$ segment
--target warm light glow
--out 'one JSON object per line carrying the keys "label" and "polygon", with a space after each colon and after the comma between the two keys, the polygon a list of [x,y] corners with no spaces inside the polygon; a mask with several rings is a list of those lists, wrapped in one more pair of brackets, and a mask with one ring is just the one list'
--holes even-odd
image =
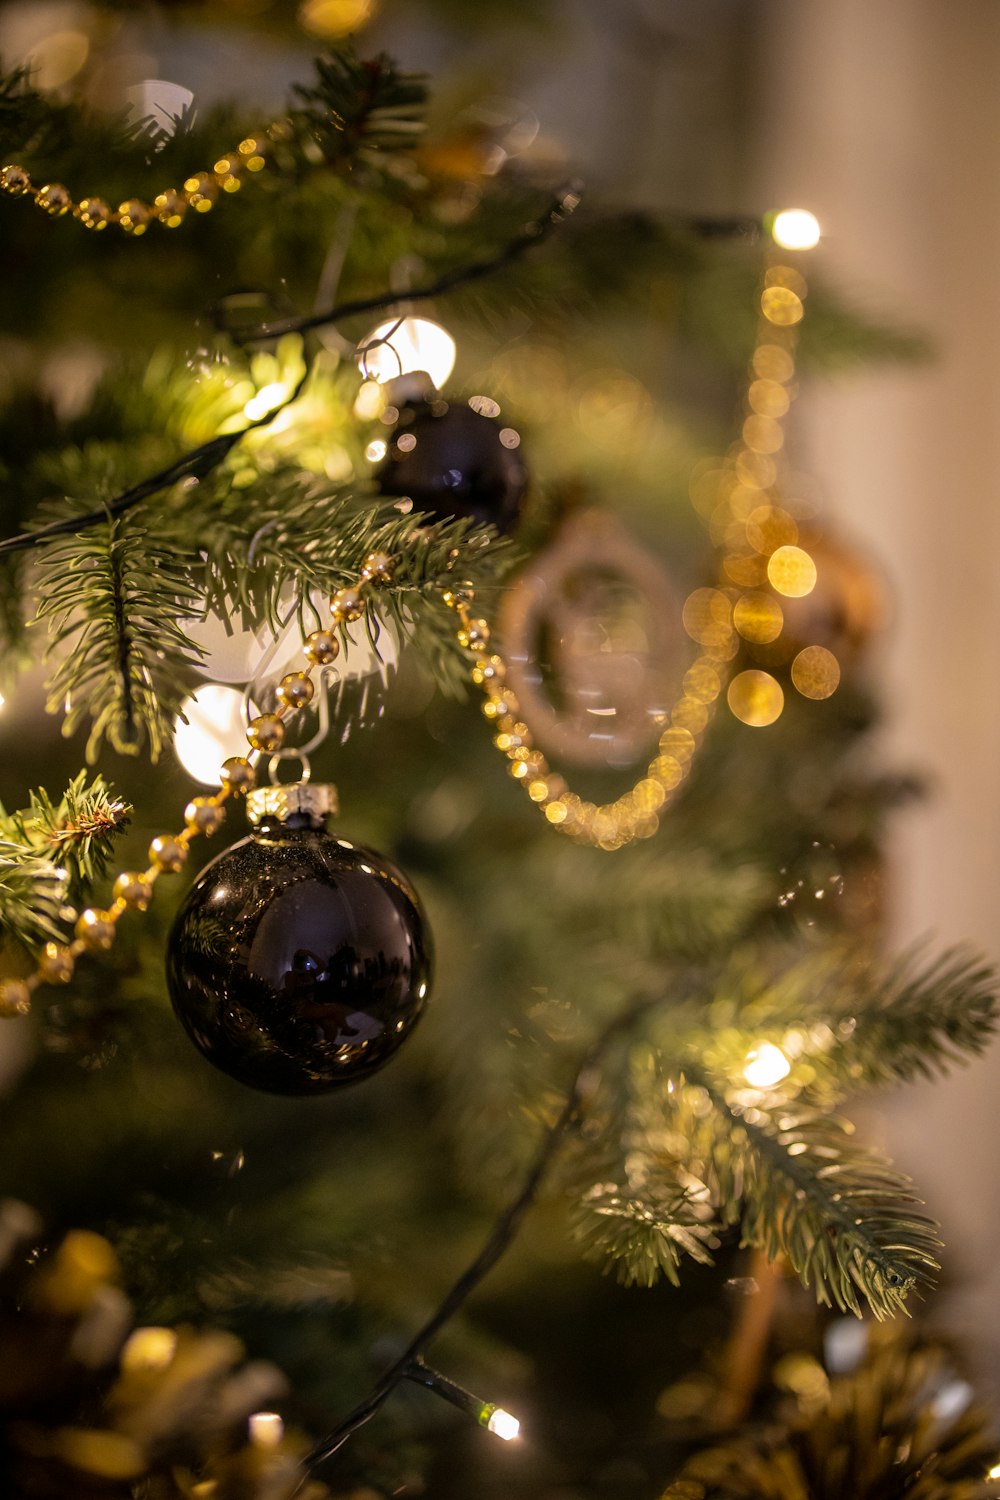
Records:
{"label": "warm light glow", "polygon": [[773,239],[782,248],[792,250],[806,250],[815,247],[821,238],[820,226],[815,216],[806,209],[788,209],[780,212],[775,216],[771,230]]}
{"label": "warm light glow", "polygon": [[371,17],[375,8],[375,0],[301,0],[298,13],[300,23],[304,29],[321,38],[330,39],[345,37],[366,23]]}
{"label": "warm light glow", "polygon": [[987,1479],[994,1480],[1000,1479],[1000,1461],[987,1472]]}
{"label": "warm light glow", "polygon": [[751,727],[766,727],[775,722],[783,710],[784,696],[780,684],[767,672],[757,669],[748,669],[738,674],[731,682],[727,691],[727,703],[734,716],[743,723]]}
{"label": "warm light glow", "polygon": [[123,1372],[131,1373],[160,1371],[167,1368],[173,1359],[177,1345],[177,1333],[171,1328],[150,1326],[135,1330],[126,1342],[122,1350],[120,1361]]}
{"label": "warm light glow", "polygon": [[487,1430],[505,1441],[511,1441],[519,1435],[520,1424],[518,1419],[502,1408],[496,1408],[490,1416],[487,1425]]}
{"label": "warm light glow", "polygon": [[809,594],[815,586],[817,575],[816,565],[811,556],[800,547],[793,545],[784,545],[777,548],[769,558],[767,567],[768,579],[777,592],[787,597],[799,598]]}
{"label": "warm light glow", "polygon": [[787,1077],[791,1070],[790,1062],[782,1051],[771,1043],[763,1042],[749,1051],[744,1062],[743,1073],[748,1084],[755,1088],[764,1089],[772,1087]]}
{"label": "warm light glow", "polygon": [[796,655],[791,667],[791,676],[793,684],[802,696],[815,701],[823,700],[831,696],[839,685],[841,673],[837,658],[827,649],[817,644],[805,648]]}
{"label": "warm light glow", "polygon": [[258,420],[279,407],[288,398],[290,391],[288,386],[280,382],[274,382],[264,386],[251,398],[247,402],[244,408],[244,413],[250,420]]}
{"label": "warm light glow", "polygon": [[174,749],[179,761],[192,778],[206,786],[218,785],[220,765],[230,756],[246,754],[247,747],[242,693],[233,688],[211,683],[201,688],[183,703],[182,708],[187,724],[179,716],[175,723]]}
{"label": "warm light glow", "polygon": [[249,1416],[248,1423],[250,1440],[257,1447],[270,1450],[276,1449],[280,1444],[284,1434],[284,1422],[280,1415],[274,1412],[260,1411]]}
{"label": "warm light glow", "polygon": [[357,356],[359,365],[366,378],[382,383],[410,373],[426,372],[437,390],[442,389],[453,369],[456,355],[456,345],[448,331],[428,318],[404,317],[383,322],[366,335],[358,347]]}

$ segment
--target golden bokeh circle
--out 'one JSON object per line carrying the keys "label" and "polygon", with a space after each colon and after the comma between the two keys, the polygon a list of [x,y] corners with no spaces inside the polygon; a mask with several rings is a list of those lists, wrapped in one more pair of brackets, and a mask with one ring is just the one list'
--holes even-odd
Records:
{"label": "golden bokeh circle", "polygon": [[768,579],[775,590],[786,597],[799,598],[808,595],[815,587],[817,576],[816,564],[810,555],[800,547],[793,545],[784,545],[777,548],[770,556],[767,567]]}
{"label": "golden bokeh circle", "polygon": [[784,705],[784,696],[779,683],[770,673],[757,669],[749,669],[740,673],[732,679],[727,692],[727,701],[731,711],[738,720],[751,727],[765,727],[775,722],[780,715]]}
{"label": "golden bokeh circle", "polygon": [[801,695],[809,699],[819,701],[829,697],[837,690],[841,675],[839,663],[831,651],[819,645],[812,645],[799,652],[791,665],[791,676],[794,686]]}
{"label": "golden bokeh circle", "polygon": [[793,326],[802,320],[804,312],[802,300],[792,289],[782,286],[767,286],[761,295],[761,308],[764,315],[770,322],[780,327]]}
{"label": "golden bokeh circle", "polygon": [[754,644],[767,644],[777,639],[783,627],[783,612],[779,603],[772,595],[761,592],[754,592],[743,595],[734,608],[734,623],[739,634],[746,640]]}

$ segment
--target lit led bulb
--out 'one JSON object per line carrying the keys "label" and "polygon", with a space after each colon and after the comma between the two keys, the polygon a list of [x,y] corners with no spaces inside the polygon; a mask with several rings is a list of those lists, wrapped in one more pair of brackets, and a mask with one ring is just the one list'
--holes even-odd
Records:
{"label": "lit led bulb", "polygon": [[488,1431],[506,1441],[511,1441],[519,1435],[520,1424],[518,1419],[504,1409],[497,1407],[492,1412],[486,1424]]}
{"label": "lit led bulb", "polygon": [[120,1362],[123,1372],[130,1373],[160,1371],[167,1368],[174,1358],[178,1341],[176,1332],[171,1328],[150,1326],[137,1329],[130,1335],[121,1352]]}
{"label": "lit led bulb", "polygon": [[174,749],[180,763],[194,780],[208,786],[218,786],[220,766],[229,756],[246,754],[246,739],[243,694],[234,688],[211,683],[199,689],[182,704],[183,720],[180,716],[175,722]]}
{"label": "lit led bulb", "polygon": [[771,228],[772,238],[782,248],[790,250],[806,250],[816,247],[821,237],[821,230],[817,219],[810,211],[802,209],[786,209],[776,215]]}
{"label": "lit led bulb", "polygon": [[413,373],[426,372],[437,390],[441,390],[452,372],[456,356],[456,344],[446,329],[431,320],[413,317],[402,317],[383,322],[366,335],[358,347],[357,356],[359,367],[367,379],[382,383]]}
{"label": "lit led bulb", "polygon": [[772,1087],[787,1077],[791,1070],[791,1064],[781,1049],[768,1042],[764,1042],[752,1048],[748,1053],[744,1062],[743,1073],[748,1084],[753,1088],[764,1089]]}
{"label": "lit led bulb", "polygon": [[274,1450],[280,1446],[284,1433],[284,1422],[280,1415],[274,1412],[261,1411],[252,1414],[247,1422],[251,1442],[259,1449]]}
{"label": "lit led bulb", "polygon": [[286,401],[291,393],[291,387],[281,382],[273,382],[265,385],[252,397],[244,405],[244,415],[255,422],[269,413],[276,410]]}

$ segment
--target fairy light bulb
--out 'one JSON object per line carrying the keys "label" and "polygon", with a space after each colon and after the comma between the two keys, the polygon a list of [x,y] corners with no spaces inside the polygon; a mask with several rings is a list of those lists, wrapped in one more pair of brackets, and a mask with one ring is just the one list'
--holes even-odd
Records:
{"label": "fairy light bulb", "polygon": [[819,222],[811,212],[804,209],[793,208],[784,210],[776,214],[771,229],[772,237],[777,245],[784,249],[793,250],[807,250],[815,247],[819,242],[821,235]]}
{"label": "fairy light bulb", "polygon": [[244,407],[244,415],[250,419],[255,421],[266,416],[286,402],[290,394],[290,387],[283,382],[273,382],[263,386],[256,394],[247,401]]}
{"label": "fairy light bulb", "polygon": [[791,1070],[791,1064],[780,1048],[768,1042],[764,1042],[752,1048],[745,1058],[743,1069],[744,1078],[751,1087],[763,1089],[772,1087],[787,1077]]}
{"label": "fairy light bulb", "polygon": [[248,1426],[250,1439],[254,1446],[267,1450],[274,1450],[280,1446],[284,1433],[284,1421],[277,1412],[260,1411],[249,1415]]}
{"label": "fairy light bulb", "polygon": [[357,358],[359,366],[366,379],[382,383],[413,373],[426,372],[437,390],[441,390],[451,373],[455,363],[456,345],[448,331],[432,320],[414,317],[402,317],[383,322],[366,335],[358,347]]}
{"label": "fairy light bulb", "polygon": [[176,1332],[171,1328],[150,1326],[137,1329],[130,1335],[121,1352],[120,1364],[123,1371],[129,1373],[161,1371],[167,1368],[173,1360],[177,1347],[178,1340]]}
{"label": "fairy light bulb", "polygon": [[492,1411],[486,1424],[488,1431],[506,1441],[511,1441],[519,1435],[520,1425],[519,1420],[506,1410],[498,1407]]}
{"label": "fairy light bulb", "polygon": [[182,716],[175,721],[174,748],[179,762],[194,780],[208,786],[218,786],[221,763],[229,756],[246,754],[246,739],[243,694],[233,688],[210,682],[182,703]]}

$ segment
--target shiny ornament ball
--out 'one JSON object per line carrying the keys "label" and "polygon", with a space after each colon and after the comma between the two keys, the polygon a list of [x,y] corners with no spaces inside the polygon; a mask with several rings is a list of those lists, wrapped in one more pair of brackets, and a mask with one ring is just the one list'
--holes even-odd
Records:
{"label": "shiny ornament ball", "polygon": [[[417,897],[403,874],[381,855],[333,836],[314,813],[293,811],[283,816],[264,815],[253,833],[218,856],[200,874],[178,912],[168,948],[168,983],[175,1011],[196,1047],[218,1068],[246,1085],[280,1095],[315,1095],[367,1077],[383,1065],[403,1043],[424,1010],[431,981],[431,939]],[[267,796],[296,790],[267,788]]]}
{"label": "shiny ornament ball", "polygon": [[410,498],[415,510],[441,518],[454,517],[493,525],[501,534],[512,530],[518,521],[528,484],[528,473],[520,454],[518,434],[495,419],[466,405],[436,400],[416,402],[401,409],[385,460],[374,476],[382,494]]}

